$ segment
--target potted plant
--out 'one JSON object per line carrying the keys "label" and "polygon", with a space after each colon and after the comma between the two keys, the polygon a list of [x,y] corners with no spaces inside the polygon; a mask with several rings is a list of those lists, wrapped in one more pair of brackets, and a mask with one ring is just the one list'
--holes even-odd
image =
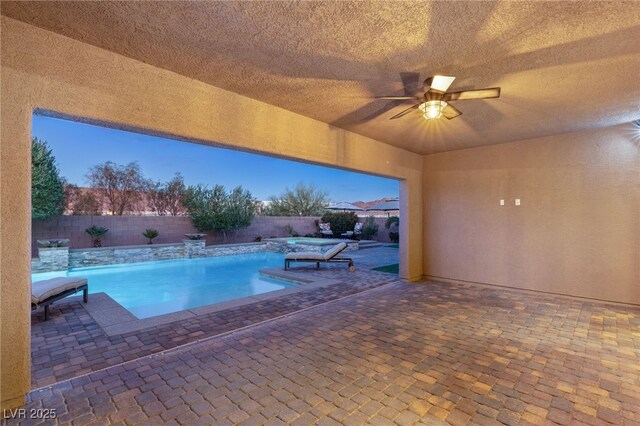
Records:
{"label": "potted plant", "polygon": [[152,244],[154,238],[158,237],[159,233],[156,229],[148,228],[142,234],[144,237],[148,239],[148,244]]}
{"label": "potted plant", "polygon": [[92,238],[93,247],[101,247],[102,245],[101,239],[103,235],[107,233],[108,229],[103,227],[99,227],[94,225],[90,227],[85,229],[85,232],[91,236]]}

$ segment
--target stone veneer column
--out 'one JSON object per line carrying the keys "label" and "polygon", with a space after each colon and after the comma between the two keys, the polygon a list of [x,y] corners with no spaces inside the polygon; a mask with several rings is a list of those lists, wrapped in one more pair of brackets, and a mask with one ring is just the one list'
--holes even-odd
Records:
{"label": "stone veneer column", "polygon": [[183,240],[185,247],[185,257],[190,258],[195,258],[206,257],[206,251],[205,247],[206,241],[204,240]]}
{"label": "stone veneer column", "polygon": [[42,272],[65,271],[69,268],[69,247],[52,247],[50,248],[38,248],[39,256],[40,261],[37,268],[33,268],[32,272]]}

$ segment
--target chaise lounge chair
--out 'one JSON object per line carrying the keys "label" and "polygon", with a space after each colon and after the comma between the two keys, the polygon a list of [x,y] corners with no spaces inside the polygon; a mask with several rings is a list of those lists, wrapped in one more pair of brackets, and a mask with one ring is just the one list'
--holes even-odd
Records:
{"label": "chaise lounge chair", "polygon": [[87,280],[83,278],[77,278],[57,277],[49,279],[35,282],[32,283],[31,310],[35,310],[40,306],[44,306],[45,310],[45,322],[48,318],[49,314],[49,305],[56,301],[83,290],[83,302],[88,303],[88,287]]}
{"label": "chaise lounge chair", "polygon": [[284,269],[288,270],[291,262],[316,262],[316,268],[319,270],[320,262],[329,263],[348,263],[348,267],[351,272],[355,271],[355,267],[352,258],[340,258],[335,256],[347,248],[345,241],[337,244],[330,249],[323,253],[315,252],[293,252],[286,254],[285,259]]}
{"label": "chaise lounge chair", "polygon": [[328,237],[332,239],[334,235],[329,223],[319,223],[318,225],[320,229],[320,233],[321,233],[323,238]]}
{"label": "chaise lounge chair", "polygon": [[353,231],[345,231],[347,232],[341,234],[342,237],[353,238],[355,239],[358,236],[362,233],[363,223],[359,222],[358,221],[355,225],[355,226]]}

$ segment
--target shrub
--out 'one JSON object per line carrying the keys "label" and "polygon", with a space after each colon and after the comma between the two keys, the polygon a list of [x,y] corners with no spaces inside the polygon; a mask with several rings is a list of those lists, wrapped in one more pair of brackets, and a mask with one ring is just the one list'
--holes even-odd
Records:
{"label": "shrub", "polygon": [[392,216],[388,217],[385,223],[385,227],[386,229],[390,229],[393,224],[399,224],[399,217],[397,216]]}
{"label": "shrub", "polygon": [[61,215],[64,207],[64,180],[60,177],[55,158],[47,143],[37,138],[32,138],[32,179],[31,183],[32,215],[32,219],[45,219]]}
{"label": "shrub", "polygon": [[386,220],[385,225],[386,228],[389,229],[389,237],[392,242],[397,243],[399,242],[399,217],[397,216],[391,216]]}
{"label": "shrub", "polygon": [[372,216],[368,216],[365,220],[363,226],[361,234],[361,238],[367,240],[371,238],[378,233],[379,225],[375,222],[375,218]]}
{"label": "shrub", "polygon": [[222,232],[226,242],[228,231],[233,231],[250,226],[255,214],[255,201],[250,192],[239,186],[228,193],[222,185],[215,185],[212,189],[202,185],[188,187],[185,192],[183,203],[192,220],[193,226],[200,231],[207,231],[216,230]]}
{"label": "shrub", "polygon": [[321,222],[325,223],[329,223],[334,236],[340,236],[341,234],[354,229],[355,225],[358,221],[357,215],[353,212],[326,212],[322,217]]}
{"label": "shrub", "polygon": [[103,227],[99,227],[94,225],[90,227],[85,229],[85,232],[91,236],[92,238],[93,247],[101,247],[102,245],[102,236],[108,232],[108,229]]}
{"label": "shrub", "polygon": [[287,233],[290,237],[299,237],[299,233],[295,230],[291,224],[287,224],[285,227],[285,229]]}
{"label": "shrub", "polygon": [[152,244],[153,242],[152,240],[157,237],[158,237],[159,233],[156,229],[148,228],[142,234],[144,237],[148,239],[148,244]]}

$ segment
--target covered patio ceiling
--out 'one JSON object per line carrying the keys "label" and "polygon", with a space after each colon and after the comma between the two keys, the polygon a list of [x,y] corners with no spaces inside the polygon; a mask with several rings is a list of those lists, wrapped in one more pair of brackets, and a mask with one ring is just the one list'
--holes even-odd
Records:
{"label": "covered patio ceiling", "polygon": [[[623,123],[639,118],[640,86],[637,79],[640,66],[640,2],[633,2],[229,2],[1,2],[2,14],[245,96],[250,97],[421,154],[480,146]],[[425,121],[417,111],[396,121],[388,119],[411,104],[369,99],[377,95],[404,95],[401,72],[416,90],[425,78],[436,73],[457,76],[450,90],[502,86],[502,97],[493,100],[461,101],[455,105],[464,115],[454,120]]]}

